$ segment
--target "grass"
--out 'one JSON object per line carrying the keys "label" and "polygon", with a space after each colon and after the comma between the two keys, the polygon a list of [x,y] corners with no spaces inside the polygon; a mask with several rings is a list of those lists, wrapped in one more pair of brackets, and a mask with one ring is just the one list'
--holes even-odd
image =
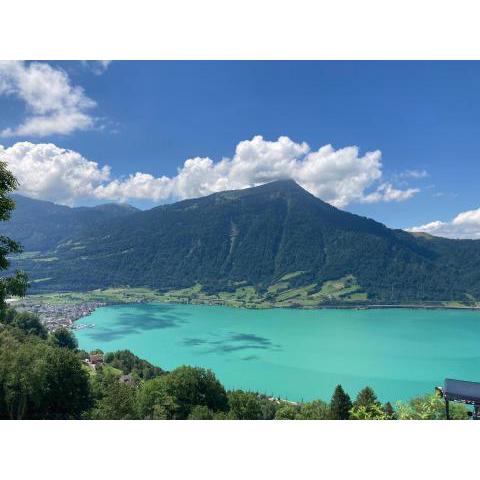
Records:
{"label": "grass", "polygon": [[[218,305],[226,305],[234,307],[259,308],[280,307],[316,307],[335,298],[344,302],[365,300],[366,296],[356,283],[354,278],[350,276],[320,285],[314,283],[301,287],[291,287],[289,280],[293,279],[303,272],[294,272],[283,276],[279,282],[268,287],[265,293],[261,293],[255,288],[242,282],[237,283],[234,290],[215,293],[208,293],[204,291],[202,285],[198,283],[188,288],[179,289],[162,292],[148,288],[110,288],[85,292],[46,293],[28,296],[25,301],[35,303],[45,303],[53,305],[68,304],[76,304],[90,302],[102,302],[108,304],[149,302],[170,303],[184,303]],[[37,279],[36,282],[45,281],[49,279]]]}
{"label": "grass", "polygon": [[[202,285],[198,283],[190,287],[162,292],[146,287],[132,288],[128,287],[100,289],[87,292],[71,292],[40,294],[28,296],[23,303],[44,303],[52,305],[75,304],[90,302],[100,302],[108,304],[135,303],[182,303],[216,305],[225,305],[233,307],[252,308],[293,307],[313,308],[331,305],[344,306],[368,305],[367,295],[358,283],[354,276],[348,275],[341,278],[327,281],[321,284],[313,283],[300,287],[291,286],[290,281],[303,272],[294,272],[283,276],[277,283],[270,286],[262,293],[252,286],[241,282],[236,282],[234,290],[215,293],[208,293],[204,291]],[[464,308],[469,305],[459,302],[436,302],[433,306],[451,308]],[[427,301],[417,306],[430,305]],[[474,303],[472,298],[473,306],[480,306],[479,302]],[[40,282],[48,279],[39,279],[34,281]]]}

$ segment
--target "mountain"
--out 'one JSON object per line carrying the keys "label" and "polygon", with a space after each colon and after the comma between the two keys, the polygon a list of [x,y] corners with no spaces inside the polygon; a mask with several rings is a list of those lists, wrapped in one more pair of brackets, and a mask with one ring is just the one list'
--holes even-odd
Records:
{"label": "mountain", "polygon": [[63,241],[73,236],[77,236],[90,229],[95,228],[106,221],[113,218],[124,217],[139,210],[129,205],[123,204],[106,204],[93,207],[83,207],[73,208],[44,201],[31,199],[17,194],[11,195],[15,201],[16,207],[9,222],[3,223],[0,228],[2,233],[20,242],[27,251],[46,251],[54,248]]}
{"label": "mountain", "polygon": [[[26,252],[14,263],[25,270],[37,281],[33,286],[36,291],[85,290],[115,286],[147,286],[164,291],[199,286],[203,292],[234,292],[240,288],[250,288],[267,297],[289,297],[293,303],[296,297],[306,296],[314,303],[357,301],[392,303],[402,302],[451,301],[471,302],[480,299],[480,241],[446,239],[390,229],[376,221],[340,210],[311,195],[293,181],[285,180],[243,190],[223,192],[142,211],[128,210],[128,214],[112,215],[109,207],[104,218],[96,217],[104,209],[70,209],[67,215],[64,208],[33,200],[35,208],[17,201],[18,209],[9,226],[9,235],[20,240],[28,229],[32,238],[42,238],[35,243],[29,238],[28,247],[36,246],[41,253],[32,255]],[[70,227],[52,229],[48,226],[64,216],[69,217]],[[36,211],[35,222],[28,222],[25,210]],[[90,216],[88,221],[82,220],[83,215]]]}

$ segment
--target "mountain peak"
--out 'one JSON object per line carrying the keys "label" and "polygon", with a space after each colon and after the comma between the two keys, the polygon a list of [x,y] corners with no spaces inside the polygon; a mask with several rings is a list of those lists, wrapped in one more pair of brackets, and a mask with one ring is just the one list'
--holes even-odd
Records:
{"label": "mountain peak", "polygon": [[275,193],[289,194],[294,193],[302,193],[309,196],[312,195],[292,179],[279,179],[281,180],[276,180],[256,186],[235,190],[220,192],[216,195],[224,196],[230,198],[236,198],[240,196],[246,196],[254,194],[261,194],[266,193],[270,194]]}

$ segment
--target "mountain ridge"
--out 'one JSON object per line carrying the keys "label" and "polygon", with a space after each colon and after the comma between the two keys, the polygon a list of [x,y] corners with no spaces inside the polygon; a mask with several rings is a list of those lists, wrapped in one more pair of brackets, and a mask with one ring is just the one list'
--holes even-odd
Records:
{"label": "mountain ridge", "polygon": [[384,303],[435,300],[470,302],[480,298],[480,241],[470,241],[420,237],[401,230],[393,230],[374,220],[340,210],[317,198],[292,181],[282,180],[247,189],[227,191],[103,219],[85,228],[73,231],[71,235],[42,252],[37,258],[18,257],[15,264],[32,273],[37,291],[86,290],[116,286],[148,287],[165,291],[201,285],[204,292],[229,292],[248,286],[265,295],[270,294],[273,288],[281,295],[284,287],[291,291],[307,289],[310,297],[325,301],[325,286],[330,282],[347,283],[329,300],[348,300],[361,297],[365,301]]}

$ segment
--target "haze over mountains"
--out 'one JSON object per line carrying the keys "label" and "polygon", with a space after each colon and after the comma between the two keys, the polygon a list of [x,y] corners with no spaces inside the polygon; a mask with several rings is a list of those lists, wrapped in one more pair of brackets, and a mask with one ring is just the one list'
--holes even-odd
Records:
{"label": "haze over mountains", "polygon": [[[0,226],[1,233],[18,240],[24,245],[26,251],[12,262],[12,267],[25,269],[32,279],[32,291],[88,290],[113,286],[146,286],[162,290],[186,288],[199,284],[205,292],[232,291],[242,286],[250,286],[261,292],[276,293],[305,288],[313,295],[322,291],[328,282],[339,281],[343,289],[334,301],[362,301],[386,303],[435,301],[459,301],[467,303],[480,299],[480,240],[453,240],[389,229],[378,222],[337,209],[308,193],[293,181],[285,180],[243,190],[223,192],[142,211],[126,205],[106,205],[89,208],[71,208],[16,196],[17,206],[11,221]],[[327,297],[321,296],[319,304]]]}

